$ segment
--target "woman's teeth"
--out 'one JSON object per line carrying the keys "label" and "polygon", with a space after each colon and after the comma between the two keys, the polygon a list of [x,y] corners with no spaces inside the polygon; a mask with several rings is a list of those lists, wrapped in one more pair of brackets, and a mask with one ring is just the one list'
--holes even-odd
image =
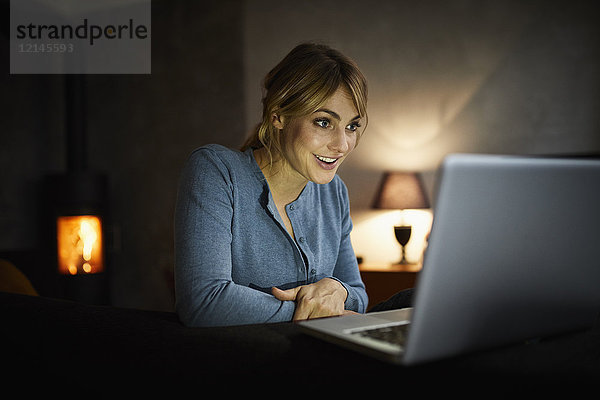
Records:
{"label": "woman's teeth", "polygon": [[325,162],[326,163],[332,163],[338,160],[334,158],[329,158],[317,155],[314,156],[321,161]]}

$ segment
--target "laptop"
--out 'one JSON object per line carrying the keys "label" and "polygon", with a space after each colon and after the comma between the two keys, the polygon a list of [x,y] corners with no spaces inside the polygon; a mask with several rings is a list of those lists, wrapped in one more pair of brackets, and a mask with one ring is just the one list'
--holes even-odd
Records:
{"label": "laptop", "polygon": [[600,160],[465,154],[454,154],[446,157],[440,166],[434,204],[434,218],[428,246],[415,287],[412,308],[301,321],[297,324],[307,333],[393,363],[413,365],[513,343],[531,340],[590,327],[595,323],[600,311]]}

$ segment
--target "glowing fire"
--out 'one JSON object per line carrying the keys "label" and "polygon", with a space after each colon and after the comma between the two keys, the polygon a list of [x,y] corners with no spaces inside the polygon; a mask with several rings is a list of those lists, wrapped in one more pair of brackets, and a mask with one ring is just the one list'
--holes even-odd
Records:
{"label": "glowing fire", "polygon": [[102,272],[104,268],[102,254],[102,239],[101,220],[96,216],[85,215],[81,216],[63,216],[58,218],[57,223],[58,257],[59,272],[63,274],[94,273]]}

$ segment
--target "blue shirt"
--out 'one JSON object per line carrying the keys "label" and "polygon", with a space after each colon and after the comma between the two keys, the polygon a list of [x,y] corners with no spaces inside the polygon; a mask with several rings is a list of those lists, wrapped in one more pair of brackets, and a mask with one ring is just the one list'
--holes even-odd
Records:
{"label": "blue shirt", "polygon": [[346,186],[337,175],[330,183],[321,185],[309,182],[296,200],[285,207],[293,228],[296,241],[287,231],[275,205],[266,180],[255,159],[251,149],[244,152],[231,150],[219,145],[207,145],[194,151],[189,158],[180,178],[175,214],[175,276],[176,310],[183,323],[189,326],[215,326],[290,321],[295,311],[295,301],[279,301],[271,293],[271,286],[286,289],[315,282],[326,277],[338,280],[348,292],[344,308],[363,313],[367,305],[367,297],[350,239],[352,225]]}

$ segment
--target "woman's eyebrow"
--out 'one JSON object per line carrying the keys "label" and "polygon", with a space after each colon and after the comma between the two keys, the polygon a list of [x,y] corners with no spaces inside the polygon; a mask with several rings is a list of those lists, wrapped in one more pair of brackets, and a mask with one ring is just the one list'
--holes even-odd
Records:
{"label": "woman's eyebrow", "polygon": [[[339,121],[341,121],[341,117],[335,112],[331,110],[324,108],[323,108],[316,110],[315,113],[320,112],[324,112],[329,114]],[[356,115],[351,121],[353,121],[359,119],[360,119],[360,115]]]}

